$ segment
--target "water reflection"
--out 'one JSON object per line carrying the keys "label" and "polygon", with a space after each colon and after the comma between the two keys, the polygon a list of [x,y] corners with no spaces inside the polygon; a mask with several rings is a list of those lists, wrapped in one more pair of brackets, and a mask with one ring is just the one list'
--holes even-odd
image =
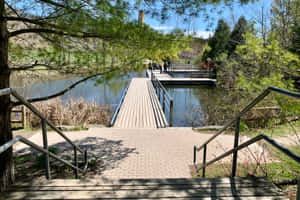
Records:
{"label": "water reflection", "polygon": [[[208,124],[213,120],[209,118],[215,118],[215,111],[217,102],[221,100],[225,95],[225,91],[221,89],[211,86],[166,86],[166,88],[174,100],[173,119],[173,126],[202,126]],[[83,98],[89,102],[95,102],[102,105],[106,105],[111,108],[112,114],[120,100],[121,96],[123,90],[133,77],[144,77],[144,72],[132,72],[124,74],[119,74],[114,76],[109,79],[104,79],[100,76],[82,83],[71,90],[64,95],[60,97],[65,104],[70,98],[78,99]],[[54,77],[56,78],[51,77],[52,80],[47,80],[33,81],[29,82],[24,79],[20,79],[19,77],[16,77],[11,80],[11,84],[19,93],[27,98],[41,97],[56,93],[71,85],[73,83],[81,78],[67,77]],[[168,118],[169,113],[166,113],[166,117]]]}
{"label": "water reflection", "polygon": [[222,98],[226,93],[222,90],[212,86],[165,86],[168,91],[173,98],[174,102],[173,119],[173,126],[201,126],[209,124],[209,117],[211,108],[216,106],[215,104],[218,99]]}
{"label": "water reflection", "polygon": [[[130,73],[119,74],[109,79],[99,76],[88,80],[80,84],[60,97],[65,104],[70,98],[78,99],[83,98],[89,102],[95,102],[101,105],[106,105],[110,106],[113,112],[115,106],[119,103],[121,96],[122,91],[133,77],[140,77],[144,74],[140,72],[132,72]],[[19,93],[27,98],[41,97],[56,93],[62,90],[71,85],[82,78],[69,78],[61,77],[61,80],[45,81],[39,81],[34,83],[28,84],[24,81],[22,81],[24,83],[23,87],[19,87],[21,86],[15,82],[16,80],[20,81],[22,80],[18,79],[12,80],[12,87],[18,91]]]}

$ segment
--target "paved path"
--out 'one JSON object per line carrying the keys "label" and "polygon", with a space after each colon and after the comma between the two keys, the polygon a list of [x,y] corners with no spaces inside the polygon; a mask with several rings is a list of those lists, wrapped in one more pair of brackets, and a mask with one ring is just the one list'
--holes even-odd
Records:
{"label": "paved path", "polygon": [[[192,163],[193,155],[193,146],[196,144],[201,144],[211,136],[211,134],[202,134],[194,131],[190,128],[175,128],[156,129],[129,129],[107,128],[91,128],[87,131],[69,132],[65,134],[81,147],[88,148],[90,158],[93,155],[102,161],[101,165],[96,176],[100,178],[106,177],[115,179],[126,178],[189,178],[190,174],[189,167]],[[232,148],[233,144],[233,136],[227,135],[221,135],[208,146],[207,155],[208,160],[221,153],[226,149]],[[59,152],[59,156],[74,155],[71,147],[63,141],[60,136],[52,132],[49,132],[49,145],[54,145],[59,149],[69,149],[66,151]],[[42,146],[42,137],[40,132],[29,139]],[[26,151],[24,144],[18,144],[15,150],[20,153]],[[251,148],[255,154],[263,151],[259,146],[255,145]],[[238,157],[248,161],[249,152],[245,157],[241,151]],[[199,163],[202,158],[202,153],[199,154]]]}
{"label": "paved path", "polygon": [[168,124],[158,99],[154,92],[154,90],[150,79],[146,78],[133,78],[130,84],[126,95],[123,103],[117,117],[114,127],[119,128],[162,128],[169,125]]}

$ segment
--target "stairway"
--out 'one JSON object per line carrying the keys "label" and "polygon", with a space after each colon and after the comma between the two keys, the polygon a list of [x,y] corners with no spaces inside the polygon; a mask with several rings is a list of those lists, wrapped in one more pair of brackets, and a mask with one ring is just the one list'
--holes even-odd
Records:
{"label": "stairway", "polygon": [[93,180],[64,180],[60,179],[48,181],[41,181],[29,183],[15,184],[0,196],[0,200],[17,199],[49,199],[47,200],[62,199],[76,200],[83,199],[175,199],[240,199],[238,200],[248,199],[252,200],[287,199],[282,192],[265,178],[216,178],[212,179],[132,179],[112,180],[104,179],[99,181]]}

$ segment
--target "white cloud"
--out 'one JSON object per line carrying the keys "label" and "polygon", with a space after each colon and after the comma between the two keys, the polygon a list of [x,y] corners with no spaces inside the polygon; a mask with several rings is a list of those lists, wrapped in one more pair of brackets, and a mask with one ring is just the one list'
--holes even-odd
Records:
{"label": "white cloud", "polygon": [[171,26],[156,26],[158,27],[153,27],[154,29],[162,31],[171,30],[175,28]]}
{"label": "white cloud", "polygon": [[213,36],[214,34],[214,32],[208,31],[188,31],[184,33],[187,35],[197,37],[205,39],[209,39],[208,38]]}

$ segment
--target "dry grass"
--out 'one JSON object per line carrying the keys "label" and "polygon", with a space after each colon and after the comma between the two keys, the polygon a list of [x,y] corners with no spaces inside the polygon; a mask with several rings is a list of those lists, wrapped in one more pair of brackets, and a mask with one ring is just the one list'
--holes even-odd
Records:
{"label": "dry grass", "polygon": [[[110,117],[110,112],[109,107],[105,107],[98,104],[94,102],[86,102],[83,98],[76,100],[72,98],[64,105],[59,97],[54,99],[43,102],[34,103],[34,106],[48,119],[53,123],[60,126],[65,125],[84,126],[88,124],[97,124],[108,125]],[[37,128],[41,127],[41,120],[35,115],[31,111],[27,115],[28,124],[33,128]]]}

